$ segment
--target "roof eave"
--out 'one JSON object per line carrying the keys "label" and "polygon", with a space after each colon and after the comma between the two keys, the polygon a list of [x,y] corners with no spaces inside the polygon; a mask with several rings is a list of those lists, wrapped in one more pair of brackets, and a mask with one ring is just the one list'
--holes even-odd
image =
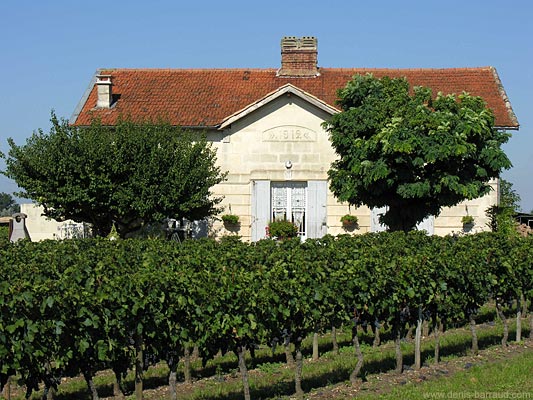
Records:
{"label": "roof eave", "polygon": [[493,75],[495,81],[498,87],[499,93],[505,104],[509,118],[514,127],[512,128],[505,128],[510,129],[519,130],[519,123],[517,117],[512,108],[512,106],[508,97],[501,81],[495,67],[491,66],[490,69]]}
{"label": "roof eave", "polygon": [[69,124],[75,125],[78,118],[84,107],[93,88],[96,83],[96,76],[101,73],[102,69],[97,69],[93,75],[82,97],[78,103],[74,111],[69,120]]}

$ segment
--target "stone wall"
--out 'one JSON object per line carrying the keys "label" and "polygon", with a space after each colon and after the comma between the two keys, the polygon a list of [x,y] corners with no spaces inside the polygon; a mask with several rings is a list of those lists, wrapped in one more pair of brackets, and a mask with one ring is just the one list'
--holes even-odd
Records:
{"label": "stone wall", "polygon": [[[208,137],[217,148],[218,162],[222,169],[228,172],[228,180],[214,188],[215,194],[224,196],[225,213],[239,214],[241,224],[237,233],[245,239],[250,241],[252,221],[252,184],[253,180],[292,181],[327,180],[327,171],[336,156],[329,142],[327,133],[322,127],[322,123],[329,115],[298,96],[285,95],[267,104],[233,124],[230,128],[222,132],[218,131],[209,132]],[[455,207],[445,209],[434,222],[434,234],[443,235],[464,230],[460,219],[465,215],[473,215],[475,220],[473,231],[487,230],[485,211],[489,206],[497,202],[497,183],[493,182],[494,191],[479,199],[465,202]],[[328,190],[327,203],[327,232],[334,235],[348,232],[341,226],[340,217],[348,213],[358,216],[358,228],[347,233],[364,233],[371,230],[370,211],[366,206],[355,208],[338,202]],[[219,235],[236,233],[225,229],[220,221],[214,221],[214,231]],[[285,166],[289,160],[292,165],[290,169]]]}

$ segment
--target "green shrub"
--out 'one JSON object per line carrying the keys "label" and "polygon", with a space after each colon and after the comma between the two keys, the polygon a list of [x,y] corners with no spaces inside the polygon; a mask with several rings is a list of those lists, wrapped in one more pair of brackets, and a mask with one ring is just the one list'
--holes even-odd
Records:
{"label": "green shrub", "polygon": [[296,237],[298,233],[298,227],[290,221],[284,220],[282,221],[274,221],[269,224],[269,233],[271,237],[276,237],[282,239]]}
{"label": "green shrub", "polygon": [[6,224],[6,226],[0,226],[0,249],[9,243],[9,228]]}

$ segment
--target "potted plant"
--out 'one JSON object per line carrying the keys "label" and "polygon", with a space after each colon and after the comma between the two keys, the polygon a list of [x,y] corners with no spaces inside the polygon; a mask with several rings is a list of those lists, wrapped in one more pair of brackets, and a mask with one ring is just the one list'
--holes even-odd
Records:
{"label": "potted plant", "polygon": [[463,216],[461,221],[463,225],[473,225],[474,223],[474,217],[470,215],[467,215]]}
{"label": "potted plant", "polygon": [[226,225],[237,225],[239,222],[239,216],[234,214],[226,214],[222,216],[222,220],[225,226]]}
{"label": "potted plant", "polygon": [[296,237],[298,234],[298,227],[290,221],[284,220],[279,221],[274,221],[269,223],[268,228],[269,235],[274,238],[282,239],[286,239]]}
{"label": "potted plant", "polygon": [[466,215],[462,217],[461,221],[463,225],[463,229],[465,232],[469,232],[473,228],[474,224],[474,217],[470,215]]}
{"label": "potted plant", "polygon": [[358,222],[358,217],[353,215],[347,214],[340,218],[340,222],[342,223],[343,227],[348,228],[354,228],[357,226]]}

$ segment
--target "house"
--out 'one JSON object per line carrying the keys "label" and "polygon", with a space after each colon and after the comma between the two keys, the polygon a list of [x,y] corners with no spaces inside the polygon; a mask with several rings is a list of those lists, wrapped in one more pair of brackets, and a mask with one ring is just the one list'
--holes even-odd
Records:
{"label": "house", "polygon": [[[96,72],[71,118],[71,125],[87,126],[94,117],[111,126],[122,116],[140,120],[163,118],[175,125],[204,131],[217,150],[219,166],[228,173],[228,179],[214,188],[216,195],[223,195],[226,211],[240,216],[240,225],[237,233],[246,239],[255,241],[264,237],[267,223],[274,218],[287,218],[298,224],[301,236],[311,238],[346,232],[339,218],[348,213],[358,216],[359,225],[357,231],[361,233],[385,229],[379,223],[379,210],[371,210],[365,207],[353,208],[338,202],[328,189],[327,172],[336,155],[321,124],[336,112],[336,93],[353,75],[371,73],[375,76],[406,77],[410,84],[428,86],[436,93],[460,93],[464,91],[483,97],[495,114],[497,128],[516,130],[519,126],[496,70],[492,67],[441,69],[405,69],[323,68],[318,66],[317,38],[311,37],[286,37],[281,40],[281,68],[262,69],[101,69]],[[494,191],[483,197],[445,210],[436,218],[430,217],[419,228],[440,235],[462,230],[461,218],[466,214],[474,216],[476,230],[485,229],[485,210],[498,201],[498,181],[493,181]],[[216,235],[230,233],[218,219],[212,227]]]}
{"label": "house", "polygon": [[61,221],[57,221],[43,216],[44,210],[43,206],[38,206],[32,203],[24,203],[20,205],[22,214],[26,215],[25,222],[25,228],[31,241],[39,241],[49,239],[65,239],[90,237],[91,233],[89,225],[85,223],[77,223],[71,220]]}

